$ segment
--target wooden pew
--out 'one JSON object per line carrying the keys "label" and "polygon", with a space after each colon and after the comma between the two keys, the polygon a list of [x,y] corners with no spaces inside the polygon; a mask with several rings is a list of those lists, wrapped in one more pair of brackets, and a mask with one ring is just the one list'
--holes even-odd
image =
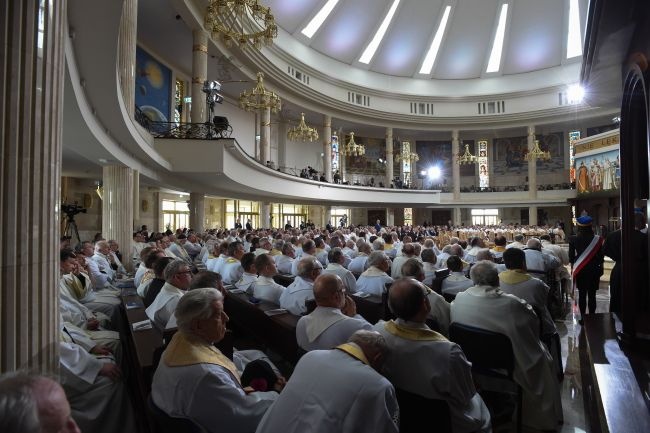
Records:
{"label": "wooden pew", "polygon": [[293,275],[285,274],[278,274],[273,277],[273,278],[276,283],[281,285],[285,287],[287,287],[294,282],[295,278]]}
{"label": "wooden pew", "polygon": [[229,317],[232,324],[236,329],[253,338],[262,344],[267,346],[288,361],[294,364],[298,361],[299,356],[298,345],[296,339],[295,330],[299,317],[288,313],[271,316],[267,316],[264,312],[280,308],[275,304],[264,301],[253,305],[245,293],[228,293],[224,302],[224,308]]}

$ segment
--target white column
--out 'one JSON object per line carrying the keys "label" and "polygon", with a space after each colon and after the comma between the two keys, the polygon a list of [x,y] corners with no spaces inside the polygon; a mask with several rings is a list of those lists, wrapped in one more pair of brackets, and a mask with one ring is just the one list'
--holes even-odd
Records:
{"label": "white column", "polygon": [[140,226],[138,224],[140,219],[140,206],[141,208],[140,200],[139,171],[135,170],[133,172],[133,221],[132,228],[136,228]]}
{"label": "white column", "polygon": [[[418,179],[418,175],[417,177],[418,171],[417,162],[413,160],[411,160],[411,185],[417,184],[416,183]],[[411,153],[413,154],[417,154],[417,147],[415,139],[411,139],[413,140],[409,140],[411,144]]]}
{"label": "white column", "polygon": [[201,123],[206,122],[206,109],[207,111],[205,96],[202,91],[204,82],[207,78],[208,33],[201,29],[193,30],[192,67],[192,88],[191,123]]}
{"label": "white column", "polygon": [[330,222],[332,213],[332,207],[330,206],[323,206],[323,213],[322,211],[323,220],[321,226],[322,227],[324,227]]}
{"label": "white column", "polygon": [[271,217],[270,219],[271,213],[271,208],[270,203],[266,202],[262,202],[260,206],[261,215],[260,224],[263,226],[260,228],[264,228],[266,229],[271,227]]}
{"label": "white column", "polygon": [[280,120],[278,123],[278,160],[276,165],[276,169],[286,167],[287,141],[287,124],[286,120]]}
{"label": "white column", "polygon": [[262,108],[261,111],[261,126],[260,149],[260,163],[266,164],[268,160],[269,162],[271,157],[270,150],[270,108]]}
{"label": "white column", "polygon": [[[3,157],[0,172],[0,226],[3,230],[0,241],[0,372],[11,371],[22,368],[51,373],[58,370],[59,314],[58,310],[59,248],[60,226],[63,216],[60,212],[60,197],[64,69],[64,41],[67,5],[65,0],[54,2],[42,2],[38,0],[25,0],[18,2],[0,2],[0,16],[2,20],[0,60],[0,80],[4,88],[0,92],[0,122],[2,129],[0,136],[0,153]],[[42,41],[40,49],[37,42],[39,9],[43,16]]]}
{"label": "white column", "polygon": [[135,99],[135,65],[137,34],[137,22],[138,0],[124,0],[119,30],[118,67],[121,89],[126,109],[132,119],[134,115]]}
{"label": "white column", "polygon": [[[347,180],[346,177],[346,156],[341,153],[340,152],[340,157],[339,159],[340,163],[340,167],[341,183],[343,183]],[[340,142],[339,143],[339,149],[342,150],[345,144],[343,141],[346,139],[344,135],[339,137]]]}
{"label": "white column", "polygon": [[160,191],[154,191],[153,194],[153,203],[151,204],[153,213],[154,226],[150,229],[157,232],[163,232],[164,224],[163,225],[162,206],[162,201]]}
{"label": "white column", "polygon": [[[528,162],[528,176],[529,194],[529,198],[537,198],[537,181],[536,177],[537,171],[537,166],[536,168],[537,160],[535,159],[530,159]],[[532,126],[528,126],[527,143],[529,153],[533,150],[535,143],[535,125],[530,125]],[[532,221],[532,217],[530,217]],[[535,218],[536,220],[536,213]]]}
{"label": "white column", "polygon": [[205,196],[201,193],[190,193],[190,202],[189,206],[190,212],[190,227],[199,233],[203,233],[205,226]]}
{"label": "white column", "polygon": [[395,223],[395,215],[394,208],[386,208],[386,226],[393,226]]}
{"label": "white column", "polygon": [[[456,200],[460,199],[460,168],[458,162],[458,156],[460,151],[459,147],[460,143],[459,136],[459,130],[452,130],[452,174],[453,194],[453,198]],[[457,220],[454,216],[453,222],[456,224]],[[458,220],[460,222],[460,215],[459,213]]]}
{"label": "white column", "polygon": [[[133,174],[134,170],[128,167],[120,166],[103,166],[103,188],[102,213],[102,235],[106,240],[115,239],[124,251],[128,251],[131,245],[132,240],[133,210]],[[131,270],[132,264],[128,260],[123,263],[127,270]]]}
{"label": "white column", "polygon": [[386,149],[386,155],[385,178],[385,187],[389,188],[393,179],[393,163],[394,159],[393,144],[393,127],[386,127],[386,144],[385,142]]}
{"label": "white column", "polygon": [[322,133],[323,153],[323,169],[327,182],[332,182],[332,161],[331,138],[331,116],[327,115],[323,115],[323,129]]}
{"label": "white column", "polygon": [[462,222],[462,217],[461,208],[459,207],[454,207],[453,210],[453,214],[452,221],[454,226],[460,226]]}
{"label": "white column", "polygon": [[537,213],[537,206],[533,205],[529,206],[529,225],[534,226],[538,224]]}

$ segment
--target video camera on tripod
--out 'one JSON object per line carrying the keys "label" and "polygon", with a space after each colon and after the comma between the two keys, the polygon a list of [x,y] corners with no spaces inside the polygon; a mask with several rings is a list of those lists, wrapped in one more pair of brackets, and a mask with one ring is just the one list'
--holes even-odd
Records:
{"label": "video camera on tripod", "polygon": [[68,220],[73,220],[75,215],[79,214],[80,213],[87,213],[87,209],[82,206],[77,204],[77,202],[73,203],[75,204],[70,204],[62,203],[61,208],[64,213],[65,213]]}

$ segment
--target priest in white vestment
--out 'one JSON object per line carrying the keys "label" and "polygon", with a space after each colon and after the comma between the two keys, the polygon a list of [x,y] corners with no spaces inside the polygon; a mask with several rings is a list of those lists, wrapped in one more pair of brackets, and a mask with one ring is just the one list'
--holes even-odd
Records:
{"label": "priest in white vestment", "polygon": [[259,275],[256,281],[251,286],[253,294],[255,298],[267,301],[279,305],[280,303],[280,298],[285,289],[285,287],[275,282],[273,278],[278,272],[276,267],[276,263],[272,256],[268,254],[257,255],[255,259],[255,267]]}
{"label": "priest in white vestment", "polygon": [[314,280],[322,273],[322,265],[314,256],[309,256],[299,260],[297,270],[298,274],[295,278],[294,282],[289,285],[284,291],[280,297],[280,306],[295,315],[301,315],[307,311],[305,304],[306,300],[314,298],[313,289]]}
{"label": "priest in white vestment", "polygon": [[385,255],[383,251],[373,251],[368,258],[368,262],[369,266],[367,270],[363,272],[357,281],[357,292],[367,293],[371,295],[381,296],[386,290],[386,284],[394,281],[386,272],[390,269],[391,263],[389,258]]}
{"label": "priest in white vestment", "polygon": [[324,269],[323,273],[336,275],[340,277],[347,293],[350,294],[356,293],[356,279],[352,273],[344,267],[344,264],[346,259],[340,247],[336,247],[331,249],[328,255],[328,264],[326,269]]}
{"label": "priest in white vestment", "polygon": [[174,312],[179,299],[183,296],[188,289],[191,283],[192,274],[188,264],[183,259],[175,259],[168,264],[164,271],[165,283],[156,297],[153,303],[145,310],[148,317],[158,329],[163,330],[168,328],[175,327]]}

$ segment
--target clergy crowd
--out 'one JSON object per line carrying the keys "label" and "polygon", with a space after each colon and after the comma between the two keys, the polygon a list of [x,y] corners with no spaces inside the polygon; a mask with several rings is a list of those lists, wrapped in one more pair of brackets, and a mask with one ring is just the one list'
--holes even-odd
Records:
{"label": "clergy crowd", "polygon": [[[120,333],[121,279],[130,274],[152,325],[161,330],[177,330],[163,353],[152,382],[151,403],[170,417],[187,419],[206,432],[398,432],[400,424],[399,391],[446,402],[453,432],[488,432],[492,430],[490,413],[476,387],[477,379],[461,346],[449,340],[450,325],[457,323],[505,335],[513,345],[514,380],[523,390],[524,424],[538,430],[557,431],[563,419],[560,397],[561,355],[553,343],[557,334],[549,301],[554,292],[573,294],[568,265],[580,259],[582,248],[570,240],[571,258],[561,243],[567,239],[562,227],[488,226],[458,227],[445,226],[385,227],[380,225],[334,229],[245,229],[148,233],[146,227],[134,234],[132,245],[122,251],[115,241],[82,242],[71,248],[69,238],[62,237],[60,255],[60,386],[48,379],[15,374],[0,378],[0,402],[4,393],[26,393],[40,405],[37,390],[45,385],[65,392],[70,431],[101,432],[135,432],[135,415],[124,385]],[[304,353],[287,380],[266,354],[257,350],[236,351],[230,360],[214,346],[224,338],[228,316],[224,309],[224,298],[233,290],[273,304],[297,316],[296,341]],[[372,324],[356,312],[354,296],[384,298],[394,319]],[[280,273],[294,280],[286,287],[273,280]]]}

